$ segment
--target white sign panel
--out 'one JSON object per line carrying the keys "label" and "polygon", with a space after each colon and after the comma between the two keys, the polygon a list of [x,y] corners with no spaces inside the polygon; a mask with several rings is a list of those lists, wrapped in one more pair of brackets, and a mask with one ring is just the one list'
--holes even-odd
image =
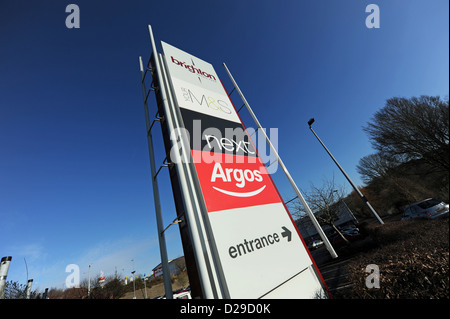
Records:
{"label": "white sign panel", "polygon": [[[314,269],[313,262],[271,178],[259,157],[233,105],[221,83],[212,65],[163,42],[162,44],[166,66],[173,95],[182,115],[184,124],[192,136],[202,140],[191,142],[191,152],[206,208],[229,294],[231,298],[313,298],[319,295],[324,295],[322,284]],[[201,123],[202,131],[194,133],[197,123]],[[211,160],[212,152],[215,156]]]}

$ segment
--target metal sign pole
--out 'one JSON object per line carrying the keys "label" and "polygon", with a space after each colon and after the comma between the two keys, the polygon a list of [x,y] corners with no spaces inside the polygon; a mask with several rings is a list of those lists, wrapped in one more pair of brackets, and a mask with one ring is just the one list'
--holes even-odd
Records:
{"label": "metal sign pole", "polygon": [[[181,165],[186,173],[186,181],[188,186],[189,196],[191,198],[193,206],[193,212],[197,212],[193,215],[197,229],[198,227],[202,254],[205,260],[205,270],[209,279],[208,286],[211,290],[212,295],[211,298],[227,298],[227,290],[226,285],[215,245],[215,241],[212,235],[212,231],[208,222],[208,218],[206,208],[201,202],[200,198],[202,193],[201,188],[194,176],[195,168],[189,151],[190,147],[188,139],[184,136],[177,137],[181,146],[179,149],[182,160]],[[168,101],[171,111],[170,117],[172,118],[175,128],[183,127],[181,115],[179,109],[175,107],[174,97],[169,93],[167,95]],[[159,53],[161,69],[165,83],[165,87],[170,88],[168,77],[168,73],[164,61],[163,55]]]}
{"label": "metal sign pole", "polygon": [[143,58],[139,57],[140,69],[144,103],[148,144],[150,161],[153,193],[156,217],[157,221],[157,227],[160,250],[161,260],[163,272],[163,276],[166,298],[171,299],[173,298],[172,287],[170,277],[170,272],[168,262],[167,250],[164,232],[163,231],[163,221],[162,217],[158,185],[156,177],[156,173],[153,144],[150,123],[148,107],[146,100],[146,90],[144,82],[144,71],[142,59]]}
{"label": "metal sign pole", "polygon": [[[196,215],[194,211],[194,196],[184,196],[186,215],[188,222],[191,237],[197,264],[204,297],[208,299],[222,297],[217,295],[215,287],[213,288],[214,283],[210,280],[211,268],[209,261],[208,251],[203,249],[206,244],[205,238],[201,226],[197,224]],[[149,33],[153,52],[155,59],[156,72],[161,93],[164,110],[164,115],[170,132],[175,132],[176,128],[173,116],[169,104],[166,86],[162,71],[161,61],[157,52],[151,26],[148,24]],[[182,146],[181,152],[172,152],[173,157],[172,162],[180,163],[180,165],[176,165],[177,173],[178,174],[183,194],[192,194],[193,188],[187,181],[188,175],[185,170],[183,163],[186,163],[186,155]]]}
{"label": "metal sign pole", "polygon": [[321,227],[304,198],[292,177],[291,176],[268,137],[263,129],[244,96],[234,79],[230,72],[225,63],[223,65],[235,88],[238,92],[242,100],[246,106],[249,112],[257,126],[264,136],[267,142],[289,181],[296,193],[306,211],[318,233],[324,243],[332,258],[337,258],[338,256]]}

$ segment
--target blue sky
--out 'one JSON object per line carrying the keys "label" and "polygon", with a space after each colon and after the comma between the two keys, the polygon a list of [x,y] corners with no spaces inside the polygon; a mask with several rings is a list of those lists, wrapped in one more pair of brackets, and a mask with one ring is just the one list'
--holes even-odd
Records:
{"label": "blue sky", "polygon": [[[126,1],[42,1],[4,0],[0,5],[0,256],[13,256],[8,279],[26,283],[25,257],[30,277],[38,288],[53,287],[64,288],[67,264],[78,264],[84,278],[91,262],[93,274],[118,272],[128,276],[134,265],[138,273],[149,273],[160,261],[153,204],[144,116],[138,67],[138,55],[148,58],[151,51],[146,24],[152,25],[157,41],[162,40],[211,63],[229,91],[232,86],[221,64],[226,63],[263,126],[267,128],[278,128],[278,150],[291,174],[302,189],[307,190],[311,182],[317,185],[334,175],[336,182],[351,190],[342,175],[309,130],[306,122],[312,117],[316,118],[315,130],[358,186],[362,183],[355,169],[360,158],[374,152],[362,128],[388,98],[433,95],[448,96],[449,78],[449,4],[447,0],[411,1],[400,0],[348,1]],[[175,215],[168,173],[163,171],[159,179],[165,225],[170,224]],[[177,226],[166,231],[170,259],[183,255]],[[76,2],[81,12],[79,29],[65,28],[66,6]],[[380,7],[380,29],[367,29],[365,7],[372,2]],[[285,180],[277,175],[275,179],[282,196],[289,200],[294,194]],[[163,160],[161,133],[155,129],[154,134],[158,162]],[[248,116],[242,113],[244,124],[252,126]]]}

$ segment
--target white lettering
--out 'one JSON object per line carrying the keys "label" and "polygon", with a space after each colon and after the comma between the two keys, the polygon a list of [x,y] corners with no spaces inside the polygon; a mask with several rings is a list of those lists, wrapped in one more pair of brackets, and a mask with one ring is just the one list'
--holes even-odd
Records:
{"label": "white lettering", "polygon": [[259,170],[241,169],[227,168],[223,168],[220,162],[216,162],[213,169],[210,181],[215,183],[217,179],[222,179],[223,182],[230,182],[233,180],[236,182],[235,185],[240,188],[244,188],[246,181],[251,182],[262,182],[263,179]]}
{"label": "white lettering", "polygon": [[70,273],[66,278],[66,279],[65,283],[67,288],[79,288],[80,286],[80,270],[78,265],[74,264],[70,264],[66,266],[65,272],[70,272]]}
{"label": "white lettering", "polygon": [[[245,185],[245,180],[246,180],[243,173],[242,169],[235,169],[233,173],[234,179],[239,183],[236,183],[236,186],[240,187],[238,188],[243,188]],[[239,177],[238,175],[239,173]]]}
{"label": "white lettering", "polygon": [[66,18],[65,23],[67,28],[71,29],[72,28],[80,28],[80,10],[78,5],[74,4],[69,4],[68,6],[67,4],[65,11],[67,13],[71,12],[70,13]]}
{"label": "white lettering", "polygon": [[225,182],[229,181],[224,173],[224,172],[220,163],[215,163],[215,164],[211,178],[211,182],[215,182],[216,180],[216,178],[223,178],[221,179]]}
{"label": "white lettering", "polygon": [[189,161],[189,157],[186,161],[182,158],[183,154],[182,155],[183,142],[184,144],[185,145],[189,145],[190,135],[188,130],[184,128],[178,128],[174,130],[173,130],[170,135],[170,139],[173,141],[173,145],[170,151],[170,161],[175,164],[179,164],[180,163]]}
{"label": "white lettering", "polygon": [[365,23],[367,28],[380,28],[380,10],[377,4],[369,4],[368,6],[367,4],[365,11],[367,13],[371,12],[370,13],[366,18]]}
{"label": "white lettering", "polygon": [[250,182],[254,181],[255,177],[253,172],[251,170],[247,169],[244,172],[244,176],[246,180]]}
{"label": "white lettering", "polygon": [[255,176],[255,180],[258,182],[262,182],[263,179],[260,172],[261,171],[255,170],[253,172]]}
{"label": "white lettering", "polygon": [[378,265],[374,264],[370,264],[366,266],[365,272],[370,274],[366,277],[366,279],[365,283],[367,288],[371,289],[372,288],[380,288],[380,273]]}
{"label": "white lettering", "polygon": [[224,149],[228,152],[232,153],[236,152],[238,155],[241,149],[241,154],[255,154],[256,152],[249,149],[250,142],[247,142],[243,140],[239,140],[239,143],[233,140],[225,137],[219,138],[214,135],[208,134],[204,134],[205,139],[210,150],[215,149],[215,147],[218,147],[220,152]]}

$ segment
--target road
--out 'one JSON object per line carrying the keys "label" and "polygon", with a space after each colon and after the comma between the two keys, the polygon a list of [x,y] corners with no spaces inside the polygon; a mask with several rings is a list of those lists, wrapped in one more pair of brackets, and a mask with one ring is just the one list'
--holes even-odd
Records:
{"label": "road", "polygon": [[350,286],[350,282],[347,278],[348,273],[345,268],[348,263],[355,256],[349,257],[339,257],[335,259],[332,259],[329,253],[324,246],[323,246],[311,252],[311,254],[314,259],[325,282],[331,294],[333,294],[339,290]]}
{"label": "road", "polygon": [[[349,287],[350,282],[347,277],[346,265],[353,259],[360,255],[361,253],[355,252],[350,255],[346,254],[342,254],[337,248],[338,258],[332,259],[325,246],[323,246],[310,252],[315,261],[332,295],[334,293],[341,289]],[[370,244],[371,238],[367,237],[352,243],[353,247],[358,246],[364,247],[365,245]],[[383,216],[383,221],[386,222],[401,220],[402,214],[393,215]],[[360,223],[377,224],[377,222],[373,217],[368,217],[365,219],[360,219]]]}

